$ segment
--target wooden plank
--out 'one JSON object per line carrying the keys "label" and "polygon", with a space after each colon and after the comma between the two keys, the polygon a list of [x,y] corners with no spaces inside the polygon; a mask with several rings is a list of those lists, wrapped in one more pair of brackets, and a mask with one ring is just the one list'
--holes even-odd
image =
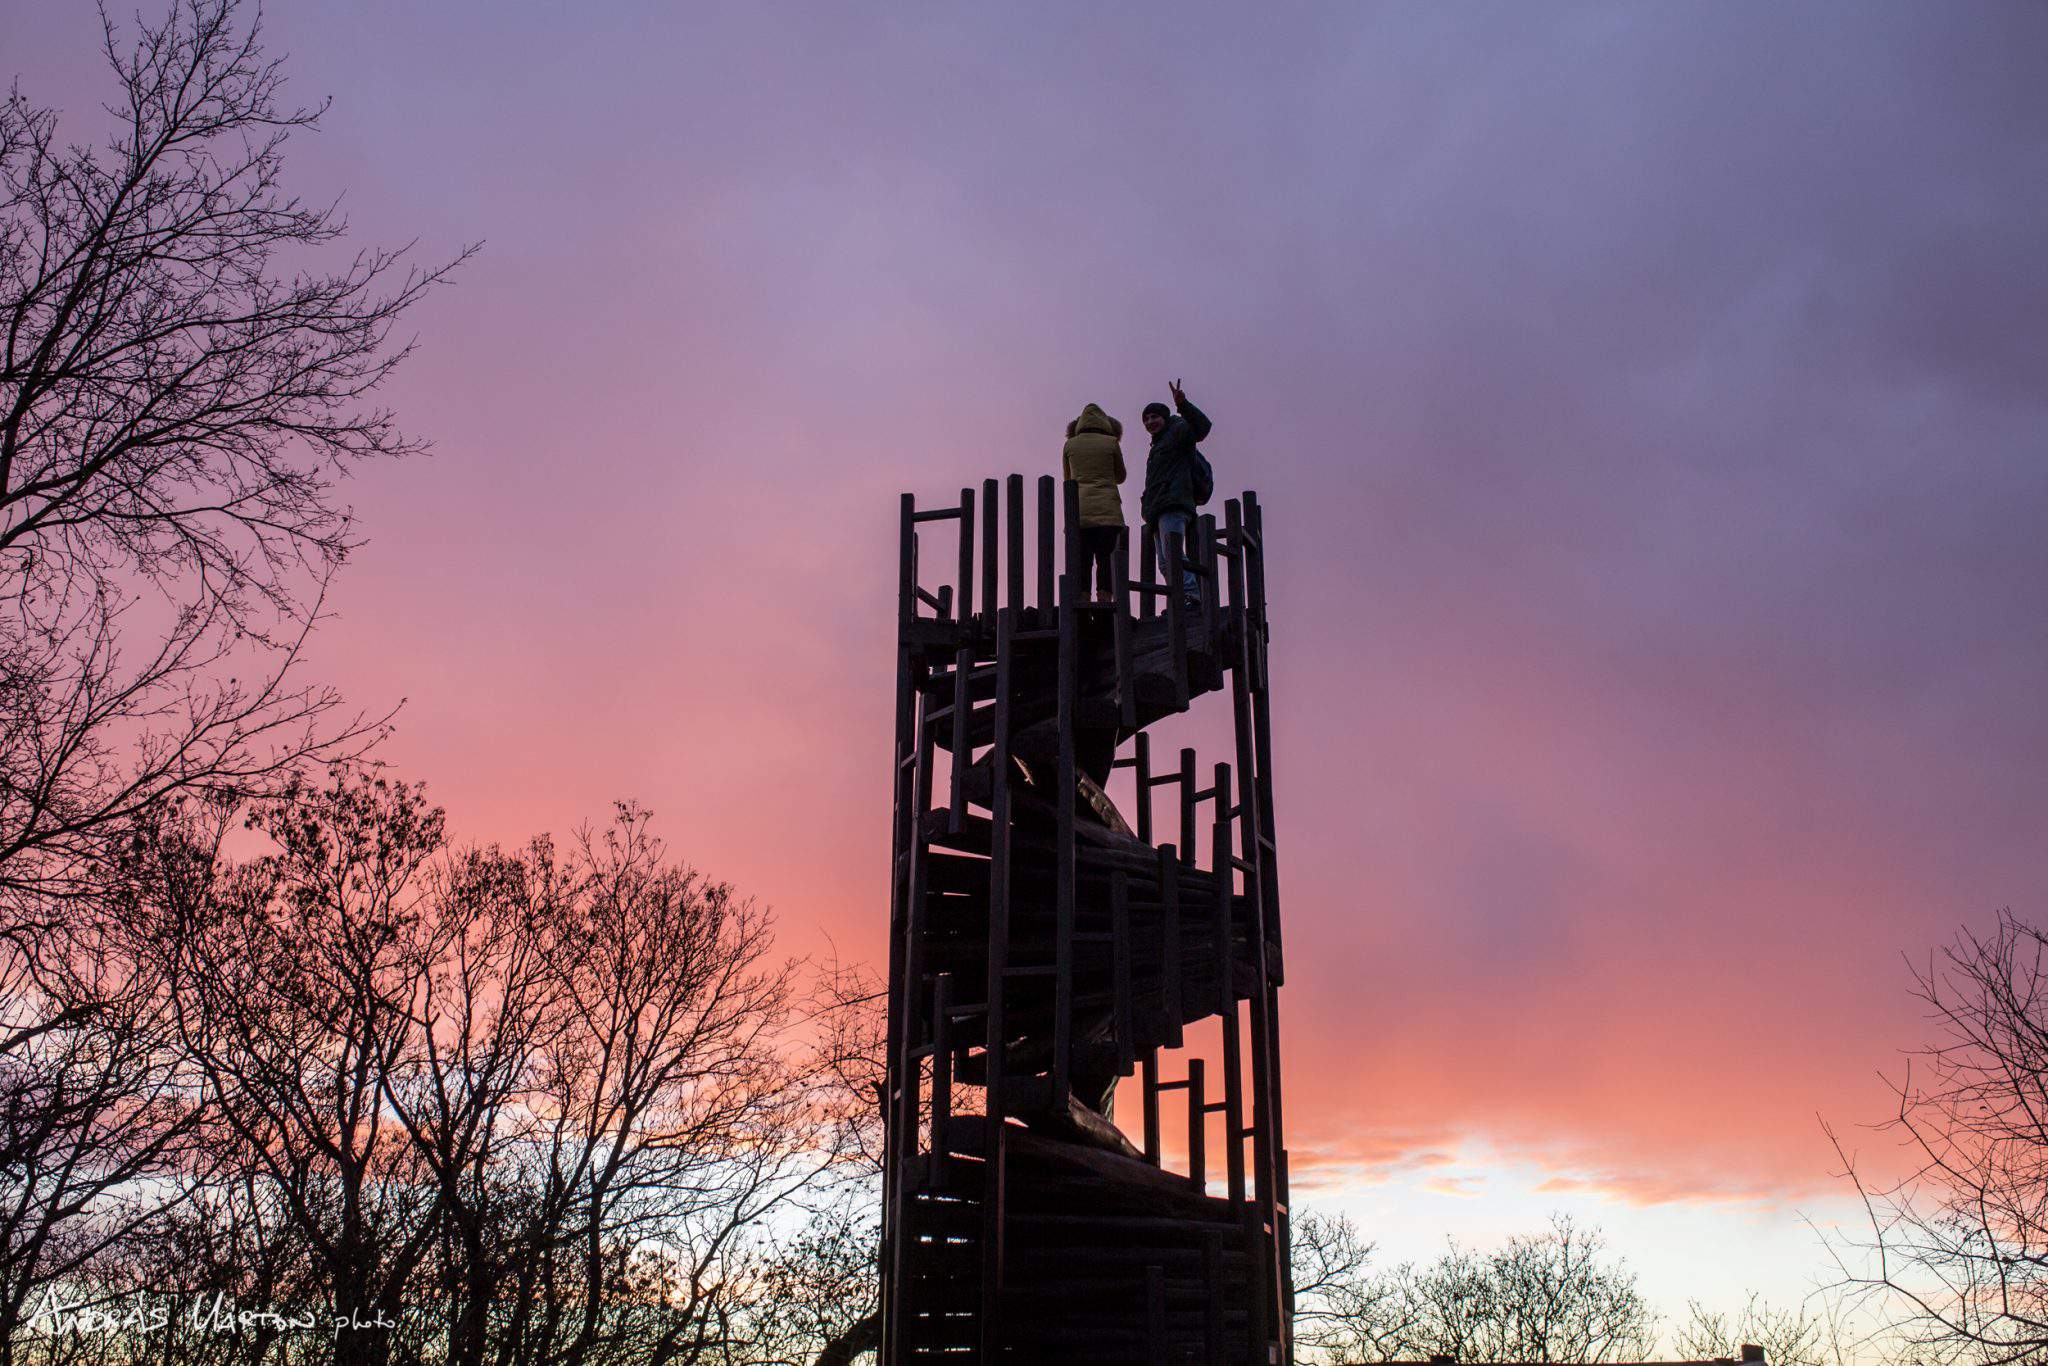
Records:
{"label": "wooden plank", "polygon": [[925,1041],[920,1028],[919,1006],[923,1005],[919,954],[925,890],[922,872],[925,817],[931,801],[933,748],[928,720],[929,699],[920,695],[915,744],[916,761],[907,856],[905,920],[899,977],[890,982],[892,1006],[899,1012],[892,1076],[886,1085],[893,1108],[888,1118],[885,1147],[894,1160],[893,1183],[894,1205],[884,1214],[893,1228],[891,1282],[900,1324],[905,1309],[908,1246],[904,1233],[908,1225],[908,1185],[900,1174],[916,1155],[921,1094],[920,1066],[913,1051]]}
{"label": "wooden plank", "polygon": [[1076,715],[1081,667],[1078,610],[1083,595],[1078,574],[1078,483],[1069,479],[1060,484],[1063,566],[1058,588],[1057,617],[1058,634],[1056,816],[1054,1053],[1052,1079],[1053,1108],[1064,1108],[1071,1096],[1075,957],[1076,875],[1075,831],[1079,774],[1076,749]]}
{"label": "wooden plank", "polygon": [[1151,775],[1149,735],[1141,731],[1134,738],[1133,766],[1135,779],[1137,828],[1136,838],[1149,846],[1154,838],[1153,830],[1151,790],[1154,785]]}
{"label": "wooden plank", "polygon": [[998,605],[999,574],[998,569],[999,552],[998,539],[999,508],[998,503],[998,481],[992,477],[983,481],[981,493],[982,528],[981,609],[984,630],[992,630]]}
{"label": "wooden plank", "polygon": [[1127,731],[1135,730],[1137,725],[1137,690],[1132,657],[1132,626],[1129,609],[1129,586],[1130,552],[1128,532],[1127,527],[1119,533],[1114,557],[1113,622],[1113,654],[1115,673],[1115,692],[1119,708],[1120,726]]}
{"label": "wooden plank", "polygon": [[1135,1062],[1135,1042],[1133,1036],[1130,908],[1126,873],[1118,870],[1112,872],[1110,880],[1111,898],[1113,976],[1115,1001],[1114,1019],[1119,1073],[1127,1073]]}
{"label": "wooden plank", "polygon": [[1146,1050],[1141,1060],[1142,1149],[1147,1161],[1156,1167],[1161,1162],[1161,1143],[1159,1102],[1158,1049],[1154,1047]]}
{"label": "wooden plank", "polygon": [[1157,579],[1157,539],[1149,523],[1141,525],[1139,532],[1141,539],[1139,550],[1140,570],[1139,582],[1141,591],[1140,619],[1149,619],[1155,616],[1157,599],[1160,595]]}
{"label": "wooden plank", "polygon": [[1167,616],[1175,700],[1178,708],[1184,710],[1189,700],[1189,685],[1187,665],[1188,633],[1188,611],[1182,586],[1184,582],[1183,556],[1184,552],[1183,538],[1179,536],[1164,537]]}
{"label": "wooden plank", "polygon": [[[1014,606],[998,613],[996,628],[996,682],[991,767],[988,958],[985,1033],[987,1067],[985,1097],[988,1137],[984,1147],[980,1346],[983,1362],[995,1362],[1002,1349],[1000,1302],[1005,1279],[1007,1176],[1005,1071],[1006,1017],[1012,859],[1011,764],[1010,760],[1013,640],[1018,611]],[[1013,597],[1021,592],[1021,537],[1013,534]],[[1011,506],[1013,529],[1021,525],[1020,477],[1012,475]]]}
{"label": "wooden plank", "polygon": [[1263,837],[1260,775],[1256,769],[1256,729],[1252,711],[1256,625],[1251,608],[1250,567],[1256,553],[1247,537],[1240,500],[1230,499],[1225,504],[1225,532],[1241,550],[1229,563],[1229,630],[1237,645],[1230,666],[1233,728],[1238,769],[1238,849],[1249,870],[1244,880],[1248,934],[1255,971],[1250,1001],[1253,1172],[1260,1227],[1260,1245],[1255,1247],[1260,1279],[1259,1305],[1270,1335],[1281,1340],[1283,1360],[1291,1353],[1289,1254],[1284,1228],[1279,1100],[1280,1059],[1277,1047],[1277,999],[1267,947],[1271,932],[1266,919],[1266,842]]}
{"label": "wooden plank", "polygon": [[[902,976],[902,957],[907,934],[907,857],[916,826],[911,806],[914,790],[915,673],[919,665],[909,644],[900,640],[903,628],[914,614],[915,499],[906,493],[900,501],[899,568],[899,636],[894,757],[892,780],[893,827],[890,876],[891,922],[889,949],[889,997],[885,1038],[885,1058],[893,1064],[900,1053],[903,1017],[893,989]],[[900,1161],[891,1071],[885,1078],[882,1099],[884,1124],[883,1235],[878,1257],[886,1282],[881,1302],[883,1351],[892,1351],[903,1320],[902,1215],[897,1168]]]}
{"label": "wooden plank", "polygon": [[[1241,1029],[1235,984],[1235,954],[1233,949],[1231,872],[1227,860],[1230,843],[1229,820],[1220,818],[1214,825],[1212,835],[1212,871],[1216,881],[1217,951],[1225,1091],[1226,1168],[1229,1200],[1239,1204],[1246,1199],[1246,1171],[1243,1136],[1243,1090]],[[1215,770],[1215,792],[1226,795],[1230,789],[1229,765],[1217,764]],[[1228,798],[1218,798],[1219,809]]]}
{"label": "wooden plank", "polygon": [[975,490],[970,487],[960,489],[960,525],[958,539],[957,579],[954,595],[954,619],[964,626],[974,611],[975,539]]}
{"label": "wooden plank", "polygon": [[1055,481],[1051,475],[1040,476],[1037,487],[1038,510],[1037,529],[1037,603],[1040,627],[1048,625],[1055,607],[1056,571]]}
{"label": "wooden plank", "polygon": [[933,1066],[931,1136],[929,1163],[930,1180],[935,1189],[943,1188],[946,1174],[947,1148],[947,1130],[952,1110],[951,1001],[951,974],[938,973],[933,985],[932,1058]]}
{"label": "wooden plank", "polygon": [[1180,863],[1171,844],[1157,850],[1162,907],[1162,950],[1166,1016],[1163,1044],[1178,1048],[1183,1043],[1183,959],[1179,887]]}
{"label": "wooden plank", "polygon": [[1006,479],[1007,606],[1020,621],[1025,604],[1025,525],[1023,480],[1021,475],[1013,473]]}

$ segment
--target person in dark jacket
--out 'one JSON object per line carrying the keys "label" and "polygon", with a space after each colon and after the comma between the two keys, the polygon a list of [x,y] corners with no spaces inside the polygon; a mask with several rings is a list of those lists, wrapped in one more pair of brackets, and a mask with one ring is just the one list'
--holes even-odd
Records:
{"label": "person in dark jacket", "polygon": [[[1179,379],[1169,384],[1177,415],[1172,414],[1164,403],[1152,402],[1143,409],[1142,420],[1151,437],[1140,513],[1154,530],[1162,573],[1167,562],[1170,538],[1180,538],[1186,565],[1186,534],[1196,515],[1195,462],[1198,442],[1208,436],[1213,426],[1205,414],[1186,399]],[[1183,594],[1191,600],[1198,596],[1198,581],[1191,569],[1183,568]]]}

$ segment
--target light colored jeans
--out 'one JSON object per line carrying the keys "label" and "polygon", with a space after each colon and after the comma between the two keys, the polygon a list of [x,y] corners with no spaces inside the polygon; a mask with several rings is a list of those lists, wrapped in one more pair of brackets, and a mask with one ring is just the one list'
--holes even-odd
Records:
{"label": "light colored jeans", "polygon": [[1168,548],[1171,538],[1182,546],[1183,562],[1183,594],[1191,598],[1199,594],[1199,583],[1196,575],[1187,565],[1189,560],[1186,533],[1195,518],[1190,514],[1176,509],[1161,513],[1154,524],[1160,573],[1164,577],[1169,560]]}

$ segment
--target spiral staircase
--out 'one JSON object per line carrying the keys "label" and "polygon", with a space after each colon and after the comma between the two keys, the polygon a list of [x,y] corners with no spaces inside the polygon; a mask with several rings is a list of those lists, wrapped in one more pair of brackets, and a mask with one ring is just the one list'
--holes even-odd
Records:
{"label": "spiral staircase", "polygon": [[[902,499],[884,1210],[883,1363],[1291,1364],[1286,1153],[1282,1145],[1277,994],[1283,973],[1273,828],[1263,525],[1255,494],[1229,500],[1159,559],[1148,539],[1120,546],[1112,603],[1094,603],[1084,591],[1075,485],[1038,481],[1034,537],[1027,540],[1024,480],[1015,474],[936,510]],[[1200,772],[1193,748],[1155,769],[1149,728],[1180,714],[1228,707],[1229,757]],[[1130,1077],[1137,1113],[1119,1124],[1111,1098]],[[950,582],[925,584],[920,550],[933,548]],[[1177,590],[1185,568],[1201,587],[1190,597]]]}

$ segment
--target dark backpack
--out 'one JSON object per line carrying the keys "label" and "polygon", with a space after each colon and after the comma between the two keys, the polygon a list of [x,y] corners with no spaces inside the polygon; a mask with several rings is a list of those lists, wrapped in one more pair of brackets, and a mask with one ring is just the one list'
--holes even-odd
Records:
{"label": "dark backpack", "polygon": [[1210,464],[1198,448],[1189,447],[1189,462],[1190,480],[1195,502],[1198,507],[1207,503],[1214,493],[1214,476]]}

